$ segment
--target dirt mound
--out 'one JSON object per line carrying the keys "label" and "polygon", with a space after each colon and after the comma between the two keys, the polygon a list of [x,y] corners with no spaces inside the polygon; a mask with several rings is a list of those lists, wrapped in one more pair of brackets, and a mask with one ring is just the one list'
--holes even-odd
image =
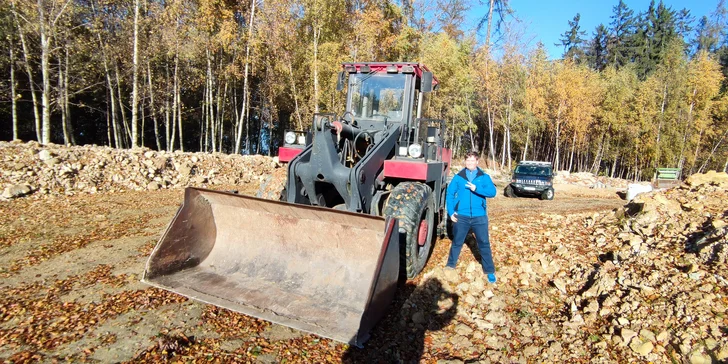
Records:
{"label": "dirt mound", "polygon": [[[728,359],[728,342],[726,338],[726,317],[728,305],[728,223],[728,195],[726,174],[693,175],[686,186],[670,190],[642,194],[599,224],[589,239],[598,247],[598,255],[586,254],[599,263],[574,265],[564,275],[553,280],[552,284],[569,296],[565,302],[562,318],[563,325],[572,328],[588,329],[591,340],[604,348],[616,346],[635,356],[658,361],[688,359],[692,362],[711,362],[711,358],[720,361]],[[592,224],[594,219],[586,219],[584,224]],[[573,256],[574,260],[589,261]]]}
{"label": "dirt mound", "polygon": [[145,148],[130,150],[124,150],[95,146],[79,146],[41,145],[35,142],[0,142],[0,186],[4,187],[2,198],[8,199],[32,194],[33,196],[85,193],[172,189],[194,186],[198,187],[229,186],[254,183],[258,184],[266,179],[281,166],[275,158],[260,156],[245,156],[216,153],[192,153],[153,151]]}

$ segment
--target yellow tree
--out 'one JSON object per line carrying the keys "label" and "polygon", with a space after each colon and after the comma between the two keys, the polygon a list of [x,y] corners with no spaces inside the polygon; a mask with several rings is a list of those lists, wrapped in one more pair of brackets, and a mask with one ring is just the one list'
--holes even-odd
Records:
{"label": "yellow tree", "polygon": [[575,65],[572,60],[562,60],[553,64],[553,80],[549,94],[549,125],[555,136],[554,151],[554,169],[558,170],[560,166],[562,136],[565,126],[572,130],[572,151],[579,135],[591,121],[595,109],[596,99],[594,95],[596,91],[592,85],[594,76],[592,72],[584,66]]}
{"label": "yellow tree", "polygon": [[[688,118],[688,124],[683,141],[680,163],[681,168],[686,161],[691,164],[690,173],[693,172],[702,143],[706,133],[711,138],[717,131],[708,129],[710,121],[710,110],[713,100],[718,94],[723,77],[720,64],[712,58],[710,54],[705,51],[700,51],[688,64],[687,90]],[[693,156],[686,156],[688,143],[694,145],[695,149]]]}
{"label": "yellow tree", "polygon": [[532,131],[536,132],[540,131],[544,123],[549,117],[548,99],[550,86],[552,80],[551,73],[546,50],[543,44],[539,43],[535,50],[530,53],[527,62],[527,75],[524,102],[524,107],[526,114],[527,125],[525,145],[523,150],[522,159],[527,160],[530,137]]}
{"label": "yellow tree", "polygon": [[520,43],[521,37],[508,23],[506,41],[504,45],[502,58],[493,67],[493,78],[496,84],[500,85],[498,95],[492,99],[494,101],[493,105],[503,130],[503,138],[501,158],[501,165],[505,166],[507,162],[509,171],[512,165],[512,152],[511,148],[513,136],[513,131],[522,121],[524,115],[520,112],[523,108],[525,94],[526,76],[525,56],[520,52],[524,45]]}
{"label": "yellow tree", "polygon": [[565,129],[569,130],[572,134],[571,149],[570,153],[568,170],[572,172],[576,147],[584,144],[587,132],[591,129],[601,94],[599,86],[599,80],[596,72],[585,66],[570,65],[576,69],[570,76],[574,77],[572,85],[571,101],[567,102],[567,106],[565,114]]}
{"label": "yellow tree", "polygon": [[678,151],[685,128],[682,122],[685,117],[684,107],[685,103],[687,64],[684,49],[684,45],[681,41],[675,40],[669,43],[662,59],[655,72],[645,81],[640,89],[640,97],[645,100],[650,100],[644,107],[651,114],[646,116],[654,127],[652,133],[654,137],[654,153],[649,155],[653,158],[653,167],[655,171],[661,164],[666,163],[675,166],[679,160]]}
{"label": "yellow tree", "polygon": [[716,152],[722,147],[722,151],[726,156],[725,162],[720,170],[724,172],[728,171],[728,152],[725,147],[728,134],[728,94],[723,94],[713,102],[711,110],[712,118],[712,123],[710,129],[713,132],[712,145],[711,149],[698,171],[698,173],[703,173],[706,169],[706,167],[713,166],[711,163]]}
{"label": "yellow tree", "polygon": [[603,159],[612,160],[610,173],[613,177],[616,167],[621,151],[618,144],[623,140],[624,131],[634,116],[635,93],[639,82],[632,66],[623,67],[618,70],[613,66],[609,66],[600,73],[602,89],[599,108],[596,113],[597,123],[594,128],[596,133],[599,133],[599,142],[592,170],[596,174]]}
{"label": "yellow tree", "polygon": [[458,153],[461,142],[461,137],[467,133],[470,138],[471,149],[474,145],[473,130],[476,126],[473,120],[474,114],[472,106],[474,83],[471,77],[470,58],[472,51],[472,42],[459,42],[444,33],[433,35],[428,35],[424,37],[421,51],[422,55],[421,61],[429,67],[436,75],[440,83],[439,90],[431,96],[428,111],[429,117],[442,118],[450,122],[448,129],[450,140],[450,147]]}

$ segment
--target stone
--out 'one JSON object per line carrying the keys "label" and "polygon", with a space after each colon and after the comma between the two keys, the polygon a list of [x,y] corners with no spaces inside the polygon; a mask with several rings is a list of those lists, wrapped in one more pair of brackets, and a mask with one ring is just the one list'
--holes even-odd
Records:
{"label": "stone", "polygon": [[38,153],[38,157],[41,161],[45,161],[50,159],[52,158],[52,154],[47,150],[43,150]]}
{"label": "stone", "polygon": [[147,186],[147,190],[159,190],[161,187],[161,185],[157,182],[150,182]]}
{"label": "stone", "polygon": [[16,198],[28,195],[32,192],[31,186],[27,184],[17,184],[19,185],[14,185],[6,187],[2,194],[2,197],[8,199]]}
{"label": "stone", "polygon": [[653,342],[657,341],[657,340],[654,333],[653,332],[646,329],[643,329],[639,331],[639,335],[640,337],[650,341]]}
{"label": "stone", "polygon": [[455,332],[460,335],[467,336],[471,335],[473,332],[473,330],[468,326],[464,324],[458,324],[455,328]]}
{"label": "stone", "polygon": [[531,345],[530,345],[523,349],[523,354],[527,357],[531,357],[535,356],[539,354],[540,350],[538,347]]}
{"label": "stone", "polygon": [[496,311],[491,311],[486,315],[485,320],[499,326],[501,326],[505,325],[506,321],[506,317],[505,316],[502,312]]}
{"label": "stone", "polygon": [[710,364],[713,362],[712,361],[711,357],[707,355],[700,352],[696,352],[692,354],[691,354],[689,358],[689,360],[690,364]]}
{"label": "stone", "polygon": [[626,344],[624,345],[629,344],[632,339],[633,338],[637,336],[637,334],[635,331],[628,329],[622,329],[621,332],[621,337],[623,341]]}
{"label": "stone", "polygon": [[566,289],[566,285],[565,283],[562,279],[558,278],[556,279],[554,279],[553,282],[554,286],[562,293],[565,294],[567,293]]}
{"label": "stone", "polygon": [[644,341],[637,339],[633,339],[629,346],[633,351],[642,356],[645,356],[652,352],[653,348],[654,350],[654,345],[649,341]]}

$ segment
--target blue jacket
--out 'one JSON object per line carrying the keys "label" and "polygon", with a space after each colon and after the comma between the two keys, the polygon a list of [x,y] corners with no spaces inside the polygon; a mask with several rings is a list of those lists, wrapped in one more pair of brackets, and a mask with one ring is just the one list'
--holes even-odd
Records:
{"label": "blue jacket", "polygon": [[473,193],[466,185],[468,181],[465,167],[458,174],[453,177],[447,188],[446,203],[448,216],[452,216],[456,211],[458,215],[473,217],[486,216],[486,198],[491,198],[496,196],[496,189],[490,176],[486,174],[479,168],[477,168],[477,173],[472,183],[476,185],[476,189]]}

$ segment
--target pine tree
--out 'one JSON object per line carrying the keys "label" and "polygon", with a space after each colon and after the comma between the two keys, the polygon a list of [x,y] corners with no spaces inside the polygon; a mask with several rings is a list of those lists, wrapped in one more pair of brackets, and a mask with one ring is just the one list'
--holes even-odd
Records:
{"label": "pine tree", "polygon": [[587,64],[593,69],[600,71],[606,67],[609,61],[608,48],[609,37],[607,28],[602,23],[596,27],[594,35],[586,51],[586,56]]}
{"label": "pine tree", "polygon": [[568,22],[570,29],[561,35],[560,43],[555,44],[564,46],[564,51],[563,58],[571,60],[578,63],[584,58],[584,53],[582,49],[582,46],[584,42],[585,31],[580,30],[579,20],[580,22],[580,15],[578,12],[572,20]]}
{"label": "pine tree", "polygon": [[613,9],[614,14],[610,17],[612,20],[610,27],[611,37],[608,44],[609,60],[609,64],[618,67],[623,66],[630,62],[631,58],[630,45],[630,37],[634,34],[635,22],[634,14],[633,10],[629,9],[623,0],[621,0]]}

